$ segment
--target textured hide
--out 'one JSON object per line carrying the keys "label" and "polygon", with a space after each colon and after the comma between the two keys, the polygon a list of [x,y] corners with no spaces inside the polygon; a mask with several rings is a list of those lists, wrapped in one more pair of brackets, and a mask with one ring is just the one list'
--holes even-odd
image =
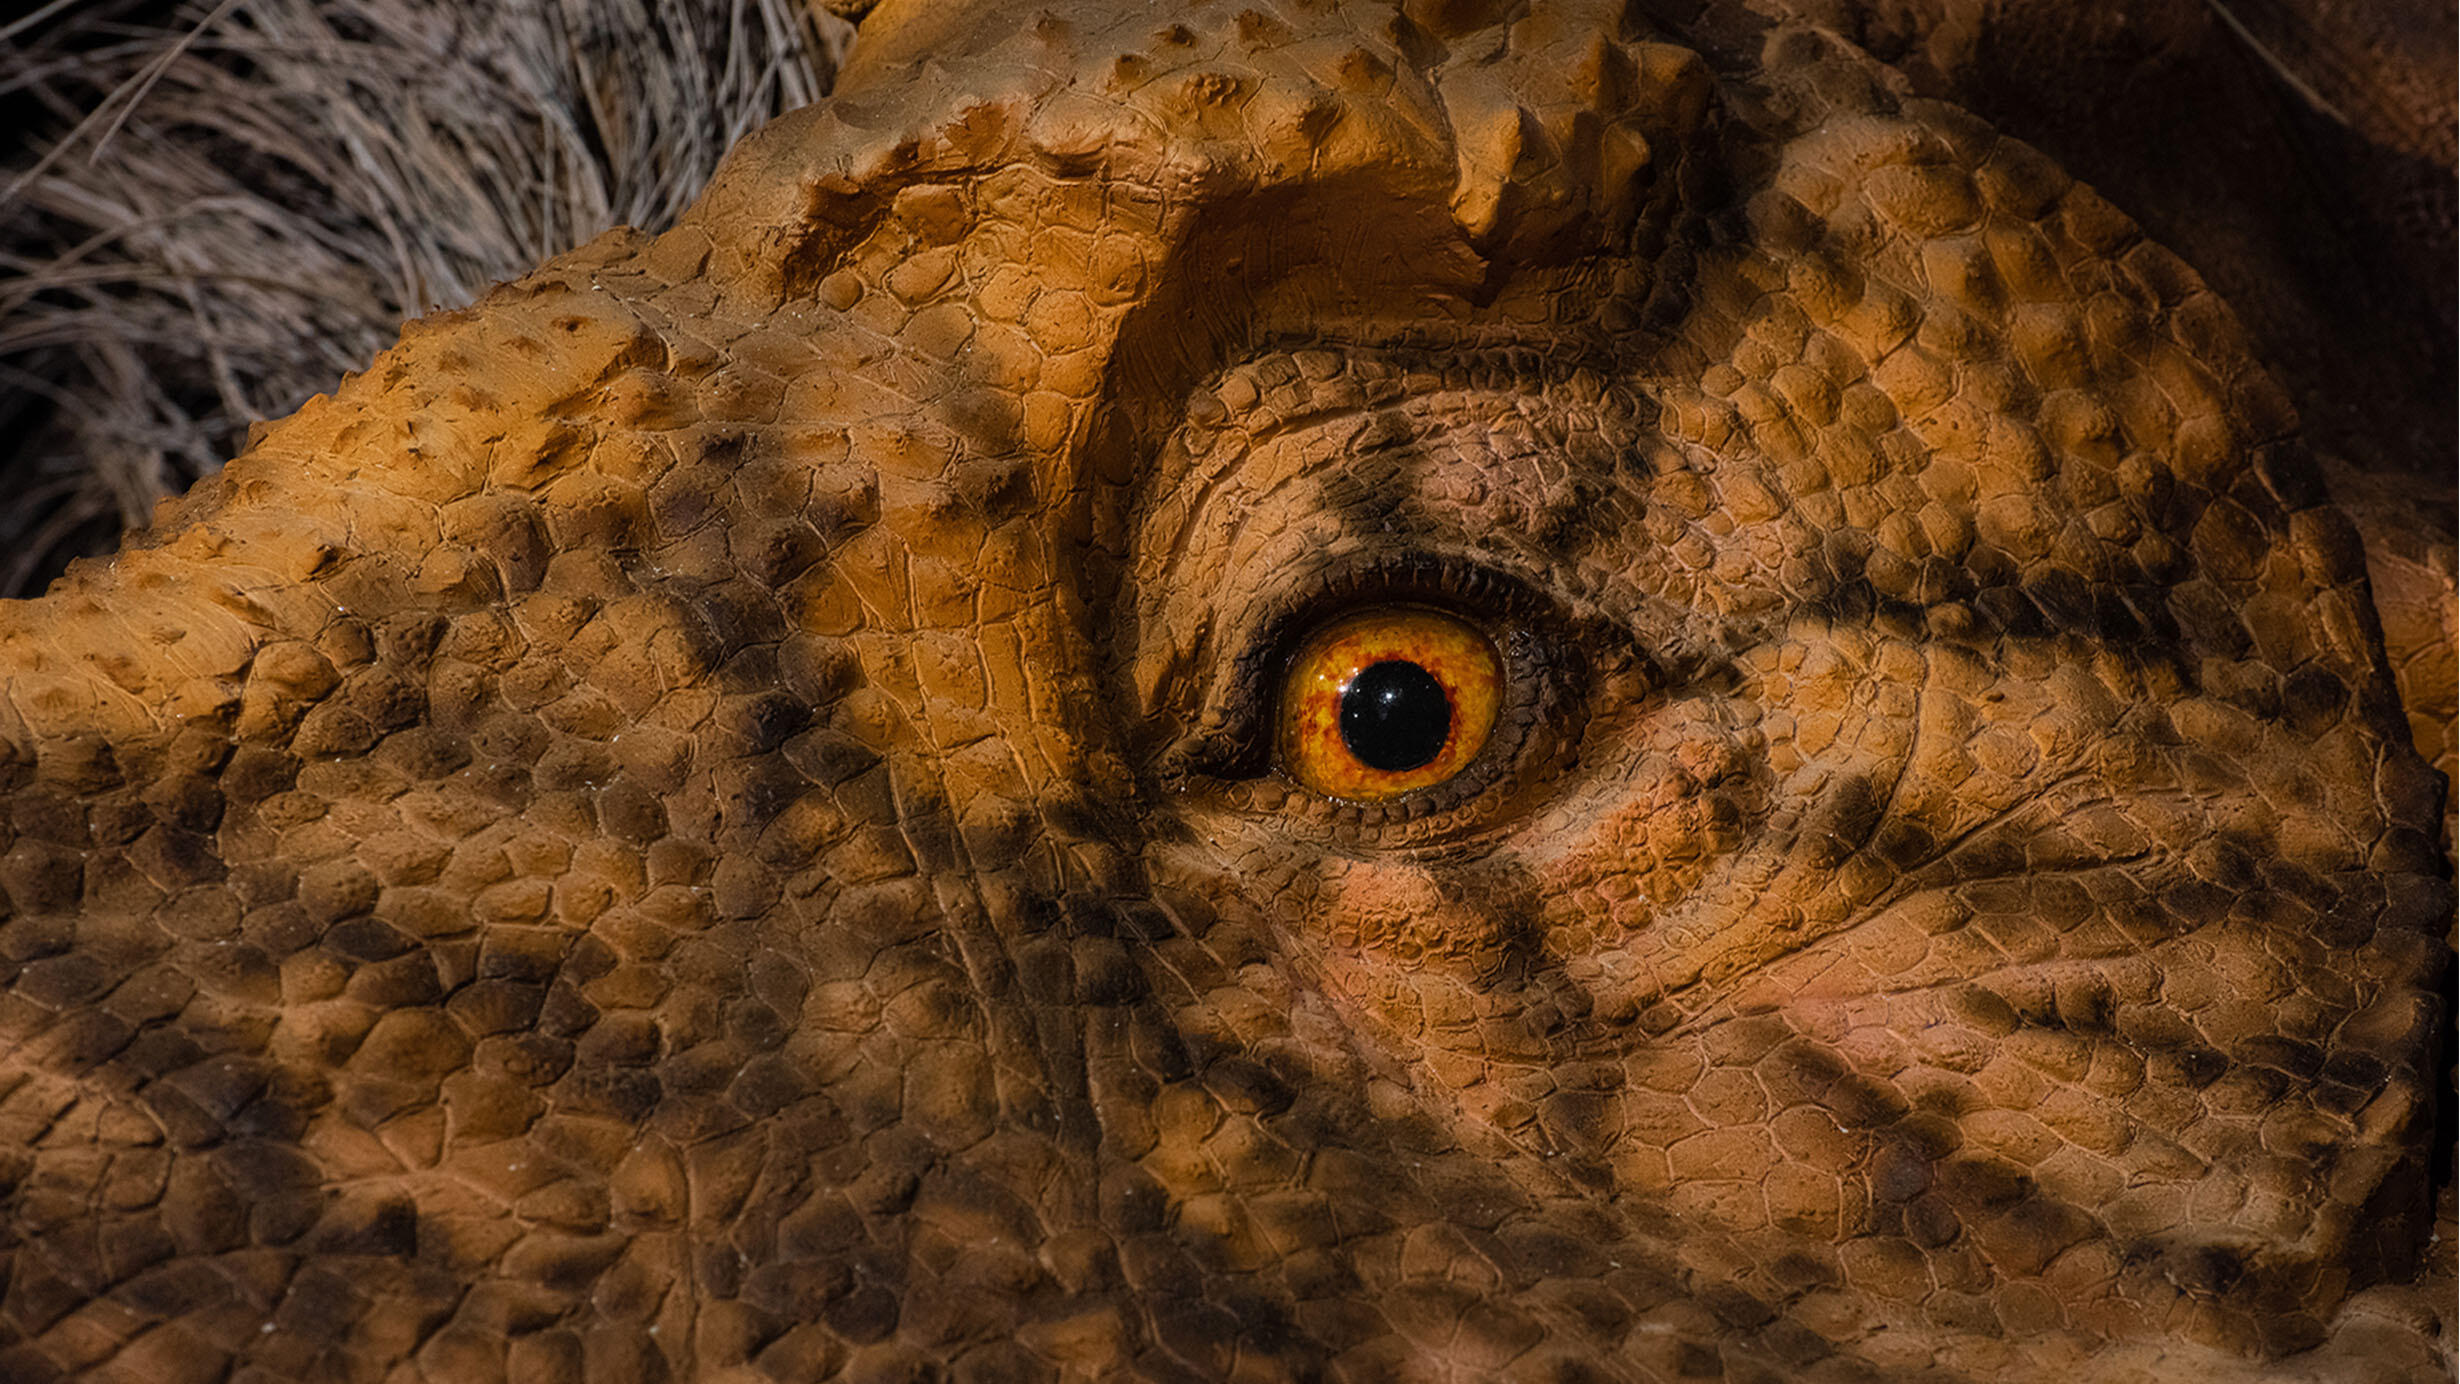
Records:
{"label": "textured hide", "polygon": [[[1608,3],[946,6],[920,0],[873,15],[835,98],[752,137],[673,232],[609,235],[405,339],[168,512],[151,539],[0,615],[6,781],[0,1137],[8,1257],[0,1379],[582,1381],[755,1379],[2361,1380],[2448,1370],[2401,1283],[2423,1238],[2450,885],[2435,842],[2442,786],[2409,745],[2354,538],[2227,308],[2092,189],[1820,31],[1661,33]],[[1316,798],[1275,764],[1276,670],[1314,623],[1377,604],[1440,605],[1489,633],[1508,680],[1494,740],[1456,780],[1375,805]]]}

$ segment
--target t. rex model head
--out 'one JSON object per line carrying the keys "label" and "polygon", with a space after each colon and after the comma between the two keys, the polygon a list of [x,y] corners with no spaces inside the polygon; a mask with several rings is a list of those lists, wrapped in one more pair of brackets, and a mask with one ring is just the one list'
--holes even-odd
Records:
{"label": "t. rex model head", "polygon": [[2048,162],[1813,30],[1662,32],[1613,3],[905,4],[873,16],[837,96],[754,137],[673,232],[611,235],[441,318],[264,437],[130,551],[2,614],[4,1376],[192,1380],[1249,1379],[2216,1379],[2433,1359],[2412,1327],[2339,1311],[2419,1238],[2448,886],[2434,839],[2440,787],[2407,744],[2350,527],[2325,501],[2280,395],[2197,276]]}

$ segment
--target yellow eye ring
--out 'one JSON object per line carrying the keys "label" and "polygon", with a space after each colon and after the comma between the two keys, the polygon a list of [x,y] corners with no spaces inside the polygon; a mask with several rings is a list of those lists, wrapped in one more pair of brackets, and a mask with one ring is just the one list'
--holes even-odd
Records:
{"label": "yellow eye ring", "polygon": [[1446,782],[1474,761],[1494,727],[1502,697],[1501,664],[1490,642],[1472,626],[1446,613],[1422,607],[1394,606],[1343,617],[1319,629],[1300,647],[1285,676],[1277,713],[1281,761],[1302,785],[1325,796],[1359,802],[1379,801]]}

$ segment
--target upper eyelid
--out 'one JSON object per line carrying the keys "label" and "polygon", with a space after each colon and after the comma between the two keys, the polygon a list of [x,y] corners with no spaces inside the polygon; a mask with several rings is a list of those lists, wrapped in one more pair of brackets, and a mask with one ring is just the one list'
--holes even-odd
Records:
{"label": "upper eyelid", "polygon": [[[1474,597],[1463,599],[1465,593],[1410,580],[1419,573],[1403,573],[1381,590],[1370,584],[1383,574],[1371,572],[1334,573],[1315,590],[1246,632],[1247,647],[1231,652],[1237,678],[1269,691],[1271,677],[1316,629],[1354,611],[1383,606],[1420,605],[1475,623],[1504,616],[1501,608],[1482,609]],[[1450,555],[1428,555],[1427,575],[1450,574],[1456,582],[1465,574],[1468,564]],[[1349,584],[1357,596],[1354,605],[1342,587]]]}
{"label": "upper eyelid", "polygon": [[[1659,405],[1633,373],[1621,342],[1602,342],[1579,335],[1536,343],[1508,333],[1503,338],[1465,342],[1411,337],[1271,343],[1189,391],[1178,422],[1164,430],[1172,438],[1192,425],[1208,435],[1205,450],[1173,474],[1161,475],[1136,506],[1135,528],[1175,508],[1179,517],[1159,565],[1142,579],[1167,581],[1178,568],[1199,520],[1221,492],[1234,487],[1254,451],[1294,434],[1332,425],[1353,416],[1390,415],[1416,440],[1442,427],[1425,412],[1507,399],[1544,401],[1558,388],[1595,389],[1601,396],[1627,397],[1642,413],[1653,416]],[[1272,397],[1292,383],[1260,379],[1273,362],[1288,361],[1300,377],[1309,373],[1295,361],[1310,352],[1336,354],[1362,393],[1355,399],[1282,408]],[[1288,480],[1319,471],[1309,466],[1278,480],[1248,499],[1252,505],[1281,490]],[[1226,403],[1221,393],[1236,382],[1248,397],[1242,405]],[[1410,388],[1426,376],[1434,377],[1433,388]]]}
{"label": "upper eyelid", "polygon": [[[1248,472],[1248,461],[1256,452],[1276,440],[1349,416],[1368,418],[1393,415],[1394,404],[1375,404],[1278,421],[1261,431],[1241,434],[1237,443],[1228,448],[1236,454],[1222,459],[1201,480],[1170,534],[1168,545],[1157,566],[1139,580],[1165,586],[1173,582],[1203,519],[1219,494],[1236,489]],[[1281,499],[1290,487],[1320,479],[1322,467],[1295,467],[1270,479],[1262,489],[1241,491],[1238,498],[1246,514],[1264,510]],[[1382,455],[1423,442],[1424,428],[1407,426],[1407,420],[1395,418],[1399,424],[1390,435],[1355,439],[1343,451],[1345,461]]]}

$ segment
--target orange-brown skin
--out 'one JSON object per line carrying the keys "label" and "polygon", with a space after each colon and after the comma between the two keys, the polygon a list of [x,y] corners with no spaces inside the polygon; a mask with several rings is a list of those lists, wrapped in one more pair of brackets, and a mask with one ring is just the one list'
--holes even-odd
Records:
{"label": "orange-brown skin", "polygon": [[[692,217],[656,239],[618,232],[435,320],[168,512],[155,538],[0,616],[6,1228],[0,1379],[568,1381],[823,1379],[2398,1380],[2449,1366],[2399,1285],[2420,1234],[2450,884],[2435,839],[2441,785],[2409,746],[2349,523],[2326,502],[2279,393],[2195,274],[2045,160],[1811,29],[1710,53],[1587,0],[1492,13],[1483,4],[966,7],[913,3],[874,14],[836,98],[748,140]],[[1436,603],[1489,630],[1510,688],[1478,770],[1383,804],[1329,802],[1273,769],[1268,695],[1288,638],[1347,603]]]}

